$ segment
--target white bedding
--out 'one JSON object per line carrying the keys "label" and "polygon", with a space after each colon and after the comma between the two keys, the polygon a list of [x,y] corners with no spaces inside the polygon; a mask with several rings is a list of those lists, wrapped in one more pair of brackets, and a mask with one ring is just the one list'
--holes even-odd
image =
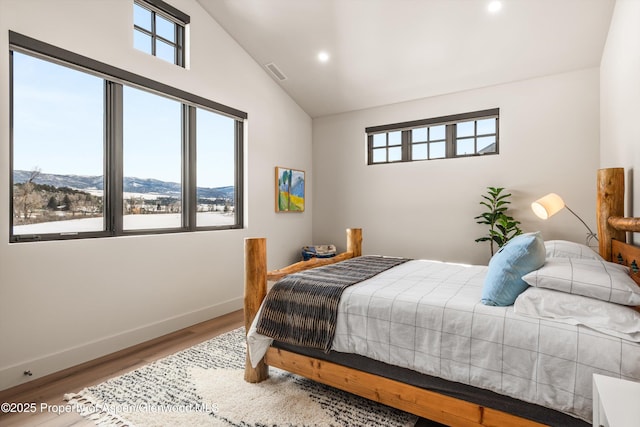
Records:
{"label": "white bedding", "polygon": [[516,313],[537,318],[545,318],[558,320],[565,323],[577,325],[581,324],[591,329],[632,342],[640,343],[640,313],[633,307],[625,306],[583,296],[570,294],[543,288],[530,287],[515,300],[514,309]]}
{"label": "white bedding", "polygon": [[[565,412],[586,420],[591,420],[592,374],[596,373],[640,381],[640,344],[635,343],[578,325],[565,323],[561,320],[542,319],[516,314],[513,307],[486,306],[480,303],[481,290],[487,267],[418,260],[405,263],[345,290],[340,303],[333,350],[358,354],[387,363],[486,389]],[[271,343],[269,338],[257,335],[254,325],[247,336],[251,361],[256,364]]]}

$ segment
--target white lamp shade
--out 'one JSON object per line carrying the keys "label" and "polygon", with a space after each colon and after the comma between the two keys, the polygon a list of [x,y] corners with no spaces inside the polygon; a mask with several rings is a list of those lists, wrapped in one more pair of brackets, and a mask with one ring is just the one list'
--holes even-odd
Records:
{"label": "white lamp shade", "polygon": [[565,204],[561,197],[554,193],[551,193],[537,200],[531,204],[532,210],[539,218],[543,219],[547,219],[552,216],[565,207]]}

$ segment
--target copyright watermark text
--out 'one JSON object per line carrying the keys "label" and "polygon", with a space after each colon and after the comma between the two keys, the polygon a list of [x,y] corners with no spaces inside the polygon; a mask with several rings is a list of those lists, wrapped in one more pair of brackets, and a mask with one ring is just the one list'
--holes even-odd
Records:
{"label": "copyright watermark text", "polygon": [[204,403],[180,405],[161,405],[144,403],[126,404],[95,404],[85,403],[51,404],[44,402],[39,403],[33,402],[4,402],[0,404],[0,413],[54,413],[58,415],[69,413],[76,413],[84,415],[94,413],[104,413],[116,415],[131,413],[181,413],[196,412],[213,413],[218,412],[218,408],[216,404]]}

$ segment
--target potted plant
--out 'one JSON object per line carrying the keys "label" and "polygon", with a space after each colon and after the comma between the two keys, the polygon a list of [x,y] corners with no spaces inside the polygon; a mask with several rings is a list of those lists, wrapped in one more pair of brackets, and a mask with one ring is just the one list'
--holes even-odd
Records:
{"label": "potted plant", "polygon": [[475,240],[477,242],[481,242],[490,241],[491,256],[495,254],[494,244],[498,245],[498,249],[508,242],[512,238],[523,233],[519,226],[520,222],[507,214],[508,205],[511,203],[508,199],[511,195],[510,193],[502,193],[505,189],[501,187],[487,187],[487,194],[482,195],[483,200],[479,203],[489,210],[473,218],[480,224],[484,224],[489,226],[488,234]]}

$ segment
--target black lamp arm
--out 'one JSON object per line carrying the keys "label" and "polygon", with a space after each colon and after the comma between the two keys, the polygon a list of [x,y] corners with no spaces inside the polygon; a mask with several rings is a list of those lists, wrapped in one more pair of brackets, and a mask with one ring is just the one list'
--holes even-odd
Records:
{"label": "black lamp arm", "polygon": [[589,232],[589,236],[590,238],[594,238],[597,242],[598,240],[596,233],[594,233],[584,221],[572,210],[565,204],[565,208],[571,212],[574,216],[580,220],[587,229]]}

